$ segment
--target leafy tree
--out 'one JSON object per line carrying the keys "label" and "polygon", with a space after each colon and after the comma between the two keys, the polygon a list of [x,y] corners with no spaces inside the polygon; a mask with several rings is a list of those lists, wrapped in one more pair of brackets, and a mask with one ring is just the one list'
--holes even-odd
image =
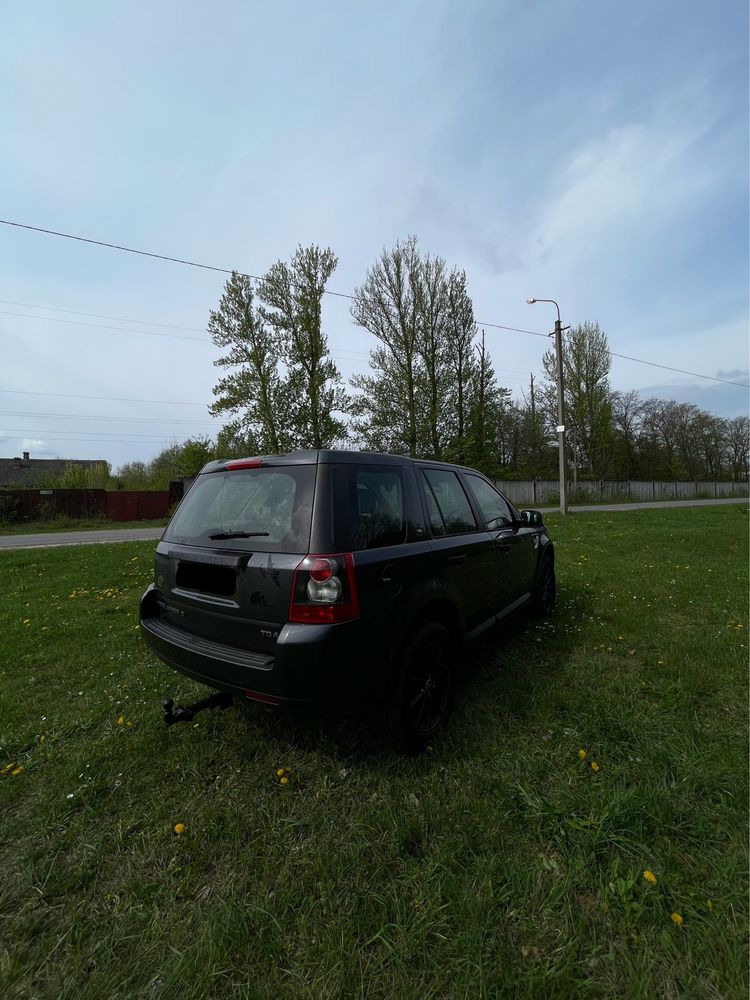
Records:
{"label": "leafy tree", "polygon": [[288,402],[289,388],[279,369],[284,347],[277,333],[269,326],[256,306],[251,279],[234,272],[226,283],[218,310],[210,312],[208,331],[217,347],[228,348],[228,353],[214,362],[216,366],[230,370],[213,389],[215,401],[210,408],[211,415],[227,414],[232,418],[227,425],[229,435],[252,442],[251,452],[262,454],[277,454],[288,450],[296,445]]}
{"label": "leafy tree", "polygon": [[460,463],[466,461],[468,410],[472,397],[472,388],[476,384],[477,366],[474,345],[477,331],[472,302],[468,292],[465,272],[454,269],[448,277],[446,291],[445,354],[446,369],[449,379],[447,399],[448,407],[454,419],[451,429],[451,439],[446,456]]}
{"label": "leafy tree", "polygon": [[148,480],[149,472],[147,464],[142,461],[135,461],[130,463],[126,463],[118,469],[114,480],[117,489],[128,490],[143,490],[148,488]]}
{"label": "leafy tree", "polygon": [[370,353],[370,366],[375,374],[355,376],[351,385],[362,393],[353,401],[354,427],[365,447],[417,456],[419,452],[418,428],[419,424],[420,336],[419,313],[423,303],[419,290],[420,257],[416,237],[411,236],[388,251],[385,247],[375,264],[369,269],[362,285],[355,290],[351,307],[353,321],[371,333],[381,344]]}
{"label": "leafy tree", "polygon": [[750,419],[746,416],[738,416],[726,422],[726,435],[727,463],[731,469],[733,479],[738,480],[743,479],[747,480],[750,474],[749,462],[750,442]]}
{"label": "leafy tree", "polygon": [[111,468],[108,462],[102,461],[90,466],[83,465],[77,462],[69,462],[66,466],[65,471],[58,481],[59,488],[66,489],[107,489],[111,479]]}
{"label": "leafy tree", "polygon": [[259,296],[263,303],[260,314],[275,332],[282,358],[288,369],[284,405],[289,416],[290,429],[295,446],[305,448],[327,448],[346,437],[346,424],[334,414],[346,412],[348,402],[337,367],[328,354],[327,338],[322,329],[321,301],[327,283],[337,264],[337,259],[331,248],[323,249],[314,245],[306,248],[299,246],[288,263],[279,260],[268,271],[259,285]]}
{"label": "leafy tree", "polygon": [[[568,331],[563,338],[563,379],[567,437],[569,442],[575,430],[577,441],[577,448],[592,475],[601,476],[606,470],[612,433],[612,394],[608,379],[611,362],[606,336],[596,323],[587,322]],[[543,365],[547,381],[543,393],[549,423],[553,427],[557,422],[556,358],[554,350],[550,349],[543,355]]]}

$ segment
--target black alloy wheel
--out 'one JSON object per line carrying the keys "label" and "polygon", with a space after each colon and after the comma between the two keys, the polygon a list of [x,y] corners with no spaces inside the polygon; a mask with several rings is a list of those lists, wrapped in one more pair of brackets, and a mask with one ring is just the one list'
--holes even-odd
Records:
{"label": "black alloy wheel", "polygon": [[540,575],[534,600],[534,606],[537,613],[543,616],[550,615],[554,608],[556,599],[556,579],[553,558],[546,556],[540,570]]}
{"label": "black alloy wheel", "polygon": [[382,699],[378,712],[378,725],[382,734],[390,743],[403,752],[413,754],[423,751],[447,719],[453,702],[455,675],[454,664],[456,655],[454,639],[445,627],[436,623],[428,623],[418,628],[406,641],[400,660],[400,669]]}

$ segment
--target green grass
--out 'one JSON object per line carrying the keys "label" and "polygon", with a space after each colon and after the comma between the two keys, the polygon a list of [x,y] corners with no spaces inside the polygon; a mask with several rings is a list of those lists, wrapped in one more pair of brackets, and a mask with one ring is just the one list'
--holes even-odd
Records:
{"label": "green grass", "polygon": [[[150,574],[152,542],[1,553],[3,655],[0,661],[0,758],[24,768],[0,779],[0,996],[24,998],[328,998],[623,997],[738,998],[747,996],[747,517],[743,507],[724,507],[548,517],[558,548],[559,608],[548,624],[523,618],[472,652],[451,725],[429,754],[406,760],[382,750],[364,722],[343,719],[288,719],[255,707],[203,713],[197,726],[162,727],[158,705],[164,695],[193,700],[204,691],[151,658],[137,635],[137,599]],[[286,788],[275,777],[279,766],[290,772]],[[647,868],[657,874],[655,887],[642,877]]]}
{"label": "green grass", "polygon": [[4,523],[0,524],[0,536],[23,534],[31,534],[55,532],[82,531],[121,529],[134,529],[148,527],[164,527],[168,523],[166,518],[147,520],[122,522],[114,521],[104,518],[79,518],[61,517],[53,520]]}

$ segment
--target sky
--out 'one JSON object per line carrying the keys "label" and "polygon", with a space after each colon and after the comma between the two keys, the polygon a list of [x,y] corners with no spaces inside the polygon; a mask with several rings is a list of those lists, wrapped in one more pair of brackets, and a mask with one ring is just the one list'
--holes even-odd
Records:
{"label": "sky", "polygon": [[[328,288],[351,293],[385,246],[414,233],[423,249],[466,271],[478,321],[545,333],[553,328],[554,306],[525,304],[528,297],[556,299],[565,324],[598,321],[615,353],[748,384],[748,13],[746,0],[594,2],[584,0],[361,3],[290,1],[274,4],[229,0],[214,6],[185,0],[39,3],[5,6],[0,23],[0,218],[258,275],[303,243],[332,247],[340,260]],[[209,311],[218,304],[226,275],[0,224],[0,457],[105,458],[114,466],[150,458],[172,441],[215,433],[222,422],[208,415],[219,353],[205,332]],[[613,358],[612,388],[691,402],[726,417],[748,412],[748,389]],[[520,397],[548,345],[538,337],[485,327],[499,382]],[[351,322],[348,299],[326,296],[323,316],[332,354],[345,378],[366,370],[373,339]]]}

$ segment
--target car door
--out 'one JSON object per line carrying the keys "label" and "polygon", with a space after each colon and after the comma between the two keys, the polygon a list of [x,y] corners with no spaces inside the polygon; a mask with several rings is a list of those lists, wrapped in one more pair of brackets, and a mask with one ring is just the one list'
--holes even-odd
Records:
{"label": "car door", "polygon": [[467,635],[476,634],[494,621],[497,608],[497,575],[495,565],[496,560],[493,535],[478,522],[458,473],[450,468],[423,467],[419,470],[418,477],[432,537],[431,546],[437,571],[446,590],[458,607],[462,608]]}
{"label": "car door", "polygon": [[510,503],[491,483],[478,474],[463,472],[463,478],[493,539],[496,564],[498,601],[497,610],[501,611],[530,594],[532,588],[536,564],[538,539],[535,533],[518,520]]}

